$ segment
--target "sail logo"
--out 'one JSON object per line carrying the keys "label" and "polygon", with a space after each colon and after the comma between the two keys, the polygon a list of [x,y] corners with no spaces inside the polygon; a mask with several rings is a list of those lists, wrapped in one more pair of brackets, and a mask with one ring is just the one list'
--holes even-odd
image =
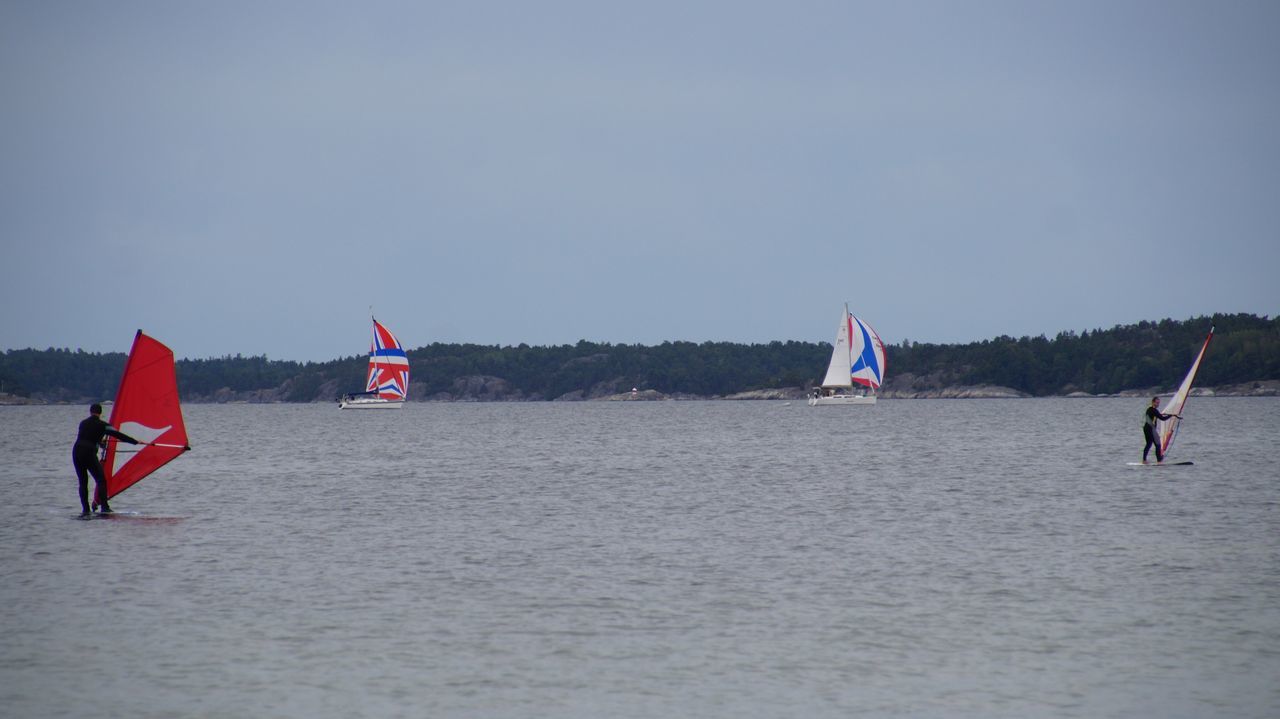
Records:
{"label": "sail logo", "polygon": [[[153,442],[172,428],[172,424],[161,428],[152,428],[130,420],[121,424],[119,431],[141,442]],[[112,474],[118,474],[121,468],[125,466],[132,459],[140,454],[142,450],[130,451],[123,451],[119,448],[121,443],[117,443],[112,469]]]}

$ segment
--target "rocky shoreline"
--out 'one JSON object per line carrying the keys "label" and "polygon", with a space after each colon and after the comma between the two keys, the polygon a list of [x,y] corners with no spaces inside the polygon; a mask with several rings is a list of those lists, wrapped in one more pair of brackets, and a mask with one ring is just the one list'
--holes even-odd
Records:
{"label": "rocky shoreline", "polygon": [[[661,392],[650,389],[622,390],[615,381],[597,385],[589,391],[578,390],[550,399],[557,402],[608,401],[697,401],[716,400],[739,401],[769,400],[806,401],[809,391],[803,387],[755,390],[720,396],[708,396]],[[507,381],[497,377],[474,376],[457,379],[449,391],[427,395],[423,384],[411,384],[408,400],[416,402],[523,402],[548,400],[539,393],[527,394],[511,387]],[[991,385],[966,386],[918,387],[909,382],[888,383],[879,394],[880,399],[1022,399],[1031,396],[1011,388]],[[183,397],[187,404],[256,404],[285,403],[291,389],[287,383],[277,388],[239,392],[225,388],[209,395]],[[1214,387],[1194,388],[1191,396],[1212,397],[1280,397],[1280,380],[1266,380]],[[0,406],[85,404],[101,398],[25,397],[0,392]],[[1141,388],[1105,395],[1091,394],[1077,391],[1053,396],[1068,398],[1090,398],[1109,397],[1142,398],[1171,393],[1157,388]],[[321,386],[314,403],[334,402],[340,394],[337,387]]]}

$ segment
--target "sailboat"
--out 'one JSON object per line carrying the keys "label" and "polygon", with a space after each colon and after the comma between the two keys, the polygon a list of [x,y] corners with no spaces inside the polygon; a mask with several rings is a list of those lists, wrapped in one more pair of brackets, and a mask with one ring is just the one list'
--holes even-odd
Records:
{"label": "sailboat", "polygon": [[850,314],[846,302],[839,324],[830,362],[821,386],[808,400],[809,406],[847,404],[876,404],[876,392],[883,382],[885,363],[885,351],[882,341],[871,327],[860,319]]}
{"label": "sailboat", "polygon": [[409,378],[409,362],[402,346],[395,336],[375,318],[371,318],[373,322],[373,337],[370,350],[365,388],[363,392],[346,394],[339,401],[339,409],[398,409],[402,407],[406,397]]}
{"label": "sailboat", "polygon": [[[1166,460],[1181,423],[1184,408],[1197,373],[1213,335],[1215,327],[1211,326],[1210,330],[1191,366],[1177,390],[1158,410],[1161,414],[1170,415],[1170,419],[1158,421],[1156,426],[1157,438],[1160,444],[1161,454]],[[1192,462],[1171,462],[1165,461],[1162,465],[1186,465]],[[1131,463],[1135,465],[1152,466],[1161,466],[1161,464],[1147,465],[1140,463]]]}
{"label": "sailboat", "polygon": [[98,496],[95,502],[98,506],[122,492],[190,449],[179,400],[174,355],[168,347],[138,330],[133,343],[115,399],[111,406],[110,424],[121,432],[147,444],[132,445],[107,437],[103,458],[106,497]]}

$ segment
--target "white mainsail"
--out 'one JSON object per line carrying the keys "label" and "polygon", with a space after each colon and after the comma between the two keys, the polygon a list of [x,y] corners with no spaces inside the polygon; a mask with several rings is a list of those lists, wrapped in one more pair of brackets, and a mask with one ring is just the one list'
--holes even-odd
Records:
{"label": "white mainsail", "polygon": [[852,388],[851,368],[853,366],[850,340],[852,333],[849,310],[846,303],[841,317],[831,359],[825,376],[820,386],[826,388]]}

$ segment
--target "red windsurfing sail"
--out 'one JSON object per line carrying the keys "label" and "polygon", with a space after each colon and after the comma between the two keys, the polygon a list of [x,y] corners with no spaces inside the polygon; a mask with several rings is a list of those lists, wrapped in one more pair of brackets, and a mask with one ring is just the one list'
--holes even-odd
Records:
{"label": "red windsurfing sail", "polygon": [[168,347],[138,330],[136,335],[112,409],[110,424],[121,432],[141,442],[155,442],[153,446],[133,445],[108,437],[104,465],[108,500],[190,449],[179,402],[174,356]]}

